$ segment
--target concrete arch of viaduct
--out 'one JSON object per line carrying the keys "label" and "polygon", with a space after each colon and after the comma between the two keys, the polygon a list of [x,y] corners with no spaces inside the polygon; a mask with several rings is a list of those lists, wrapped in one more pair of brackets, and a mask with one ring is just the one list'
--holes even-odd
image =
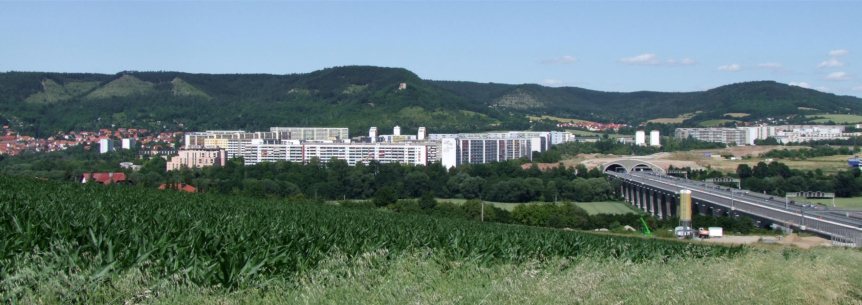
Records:
{"label": "concrete arch of viaduct", "polygon": [[605,172],[609,171],[616,172],[622,172],[629,173],[637,171],[650,171],[662,174],[666,173],[665,169],[661,168],[661,167],[649,162],[644,160],[634,159],[621,159],[614,161],[608,162],[601,165],[601,169]]}

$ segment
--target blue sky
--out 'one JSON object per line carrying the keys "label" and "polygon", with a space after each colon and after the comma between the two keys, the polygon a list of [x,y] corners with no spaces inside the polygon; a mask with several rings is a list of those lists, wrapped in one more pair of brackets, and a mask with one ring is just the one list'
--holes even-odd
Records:
{"label": "blue sky", "polygon": [[844,95],[862,96],[862,2],[381,2],[0,2],[0,71],[33,71],[114,73],[124,70],[164,70],[203,73],[304,73],[327,67],[346,65],[370,65],[407,68],[425,79],[510,83],[535,83],[553,86],[574,86],[606,91],[697,91],[742,81],[771,80]]}

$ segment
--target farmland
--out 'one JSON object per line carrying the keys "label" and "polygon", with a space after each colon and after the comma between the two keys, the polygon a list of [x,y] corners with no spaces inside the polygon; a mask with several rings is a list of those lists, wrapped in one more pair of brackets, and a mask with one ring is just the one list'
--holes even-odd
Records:
{"label": "farmland", "polygon": [[[613,201],[608,201],[606,202],[573,202],[573,204],[587,211],[590,215],[605,214],[622,214],[635,213],[626,203]],[[517,203],[489,202],[485,202],[496,207],[511,211],[519,204]],[[467,200],[463,199],[440,199],[436,199],[441,202],[446,202],[446,201],[458,204],[462,204]],[[547,202],[531,202],[525,204],[544,204]]]}
{"label": "farmland", "polygon": [[697,114],[702,112],[703,111],[698,111],[694,113],[689,113],[681,114],[675,118],[660,118],[649,120],[648,121],[648,122],[657,123],[670,124],[677,123],[681,123],[684,121],[693,117]]}
{"label": "farmland", "polygon": [[[834,198],[835,207],[836,206],[840,208],[845,208],[862,209],[862,197],[852,197],[848,198]],[[809,202],[816,203],[832,207],[833,200],[829,198],[808,198],[806,199],[800,199],[799,201]]]}
{"label": "farmland", "polygon": [[456,262],[487,266],[502,264],[521,264],[539,259],[576,257],[645,263],[687,258],[696,259],[740,256],[745,248],[686,244],[675,241],[582,233],[540,228],[483,223],[415,215],[396,215],[385,212],[347,209],[329,205],[204,194],[190,194],[129,187],[78,184],[13,178],[0,175],[0,229],[4,243],[0,245],[0,292],[4,301],[22,300],[41,295],[32,289],[51,288],[38,285],[64,278],[81,279],[100,293],[90,294],[85,291],[57,291],[60,304],[78,300],[100,304],[116,300],[104,298],[114,292],[110,283],[127,274],[145,274],[148,282],[170,281],[185,287],[212,287],[229,291],[260,287],[272,281],[288,283],[305,274],[317,272],[319,266],[333,259],[372,260],[407,259],[420,252],[445,265]]}
{"label": "farmland", "polygon": [[537,120],[548,119],[560,122],[572,122],[579,123],[577,122],[588,123],[596,123],[594,122],[577,119],[564,118],[546,115],[539,116],[527,115],[528,119],[536,121]]}
{"label": "farmland", "polygon": [[[570,132],[575,135],[580,136],[598,136],[600,137],[604,135],[604,133],[595,132],[591,131],[575,129],[567,129],[566,131]],[[626,135],[618,134],[614,133],[611,133],[607,135],[611,138],[625,137]],[[630,137],[633,135],[628,135]]]}
{"label": "farmland", "polygon": [[709,120],[698,123],[698,126],[703,127],[717,127],[729,122],[740,122],[736,120],[722,119],[716,119],[714,120]]}
{"label": "farmland", "polygon": [[849,124],[862,123],[862,116],[858,115],[838,114],[818,114],[816,115],[806,115],[806,118],[821,117],[820,119],[815,119],[811,121],[814,123],[825,123],[829,121],[832,121],[838,124]]}

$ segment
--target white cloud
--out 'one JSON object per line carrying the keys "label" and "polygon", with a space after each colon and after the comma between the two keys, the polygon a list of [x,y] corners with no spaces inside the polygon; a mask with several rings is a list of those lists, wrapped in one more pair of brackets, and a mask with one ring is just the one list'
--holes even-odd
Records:
{"label": "white cloud", "polygon": [[686,59],[679,60],[679,61],[672,59],[667,60],[665,64],[668,66],[690,66],[695,65],[698,63],[697,62],[689,58],[684,58]]}
{"label": "white cloud", "polygon": [[555,79],[545,79],[543,82],[544,85],[551,86],[559,86],[564,84],[565,82],[561,80]]}
{"label": "white cloud", "polygon": [[757,65],[757,68],[764,69],[781,69],[784,67],[779,63],[769,62],[771,63],[762,63]]}
{"label": "white cloud", "polygon": [[853,77],[852,75],[844,72],[833,72],[826,76],[827,81],[828,80],[837,81],[844,81],[852,79]]}
{"label": "white cloud", "polygon": [[541,61],[542,64],[567,64],[574,63],[578,61],[578,59],[572,56],[570,56],[566,55],[558,58],[549,59]]}
{"label": "white cloud", "polygon": [[828,68],[841,67],[845,65],[843,62],[841,62],[834,58],[832,58],[828,60],[823,62],[816,67],[819,68]]}
{"label": "white cloud", "polygon": [[829,92],[832,90],[827,87],[823,86],[820,86],[816,88],[817,90],[825,92]]}
{"label": "white cloud", "polygon": [[724,71],[735,72],[741,70],[742,68],[740,65],[736,64],[732,64],[730,65],[725,65],[719,66],[716,70],[720,71]]}
{"label": "white cloud", "polygon": [[850,53],[848,50],[844,49],[840,49],[836,50],[833,50],[829,52],[829,55],[832,56],[841,56],[846,55]]}
{"label": "white cloud", "polygon": [[862,91],[862,86],[858,86],[851,89],[854,91]]}
{"label": "white cloud", "polygon": [[623,58],[619,60],[621,63],[633,65],[658,65],[660,62],[655,54],[644,54],[631,57]]}
{"label": "white cloud", "polygon": [[809,84],[805,82],[792,82],[788,84],[791,86],[796,86],[804,88],[811,88],[810,84]]}
{"label": "white cloud", "polygon": [[660,60],[656,54],[642,54],[637,56],[621,58],[619,62],[624,64],[633,65],[661,66],[671,67],[690,66],[696,65],[698,63],[694,60],[689,58],[680,59],[682,60],[669,59],[665,61]]}

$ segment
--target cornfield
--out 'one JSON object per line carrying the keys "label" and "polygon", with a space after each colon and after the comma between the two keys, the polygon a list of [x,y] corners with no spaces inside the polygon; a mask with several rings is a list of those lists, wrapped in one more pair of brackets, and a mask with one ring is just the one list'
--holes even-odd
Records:
{"label": "cornfield", "polygon": [[21,255],[50,251],[64,259],[51,268],[58,270],[92,270],[91,278],[96,282],[112,273],[138,267],[157,277],[181,277],[193,284],[240,289],[278,277],[289,278],[314,267],[334,252],[352,257],[383,250],[391,257],[417,250],[433,250],[436,259],[477,262],[481,264],[523,261],[548,257],[579,257],[623,259],[636,263],[649,260],[735,256],[746,250],[741,247],[706,246],[672,241],[592,234],[540,228],[495,224],[341,208],[336,206],[203,194],[192,194],[119,186],[87,185],[62,182],[33,180],[0,176],[0,280],[13,276],[22,265]]}

